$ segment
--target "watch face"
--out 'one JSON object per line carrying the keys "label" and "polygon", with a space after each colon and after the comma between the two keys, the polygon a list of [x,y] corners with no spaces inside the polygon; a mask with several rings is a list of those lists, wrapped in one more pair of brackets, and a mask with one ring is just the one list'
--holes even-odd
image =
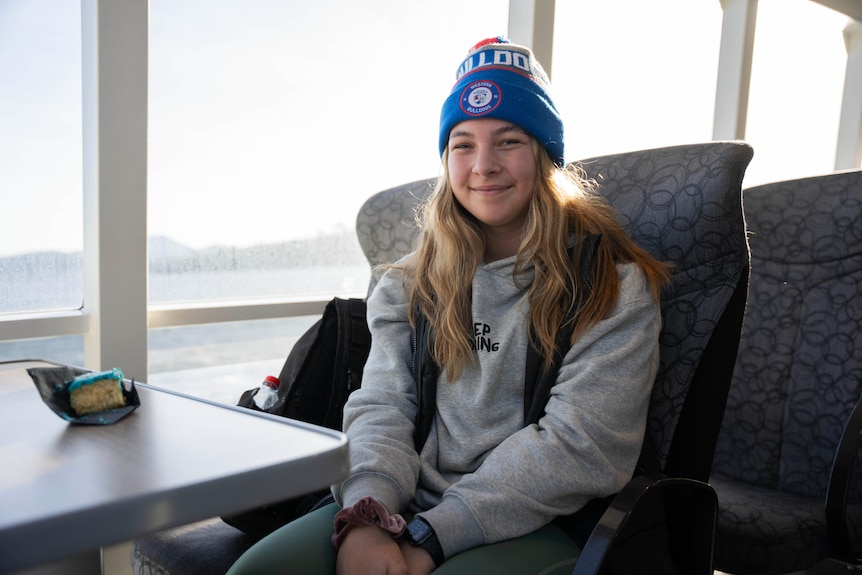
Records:
{"label": "watch face", "polygon": [[408,524],[407,528],[411,541],[418,544],[423,542],[430,535],[431,531],[430,526],[422,520],[415,519]]}

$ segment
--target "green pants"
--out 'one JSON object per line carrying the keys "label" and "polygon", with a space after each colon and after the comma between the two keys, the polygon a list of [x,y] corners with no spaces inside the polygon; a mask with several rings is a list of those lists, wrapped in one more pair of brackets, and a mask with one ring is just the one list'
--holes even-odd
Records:
{"label": "green pants", "polygon": [[[279,529],[260,541],[243,554],[229,571],[227,575],[331,575],[335,574],[336,554],[330,542],[334,516],[340,508],[335,504],[330,504]],[[434,571],[434,575],[480,575],[485,573],[515,575],[569,575],[581,550],[562,530],[550,524],[530,534],[514,539],[469,550],[452,557]]]}

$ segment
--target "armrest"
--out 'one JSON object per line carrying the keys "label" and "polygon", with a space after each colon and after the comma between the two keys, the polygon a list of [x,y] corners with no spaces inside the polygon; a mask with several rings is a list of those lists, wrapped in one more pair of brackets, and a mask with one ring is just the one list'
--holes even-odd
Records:
{"label": "armrest", "polygon": [[717,496],[710,485],[693,479],[639,476],[632,479],[613,500],[588,539],[571,575],[621,575],[641,572],[648,565],[651,573],[661,574],[712,575],[713,551],[718,507]]}
{"label": "armrest", "polygon": [[847,497],[856,460],[862,444],[862,398],[857,403],[846,424],[833,462],[826,500],[826,511],[827,528],[831,542],[839,555],[837,559],[855,562],[859,562],[861,558],[857,554],[850,536],[846,518]]}

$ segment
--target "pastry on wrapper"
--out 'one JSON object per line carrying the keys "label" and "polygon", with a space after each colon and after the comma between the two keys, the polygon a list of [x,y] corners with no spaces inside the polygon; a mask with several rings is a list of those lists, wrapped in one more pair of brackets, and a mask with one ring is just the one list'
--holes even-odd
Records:
{"label": "pastry on wrapper", "polygon": [[[134,381],[125,380],[122,370],[116,368],[102,372],[95,372],[72,366],[58,365],[54,367],[35,367],[27,369],[44,403],[57,415],[68,422],[80,425],[111,425],[126,417],[140,406],[140,400]],[[76,389],[83,389],[83,392],[75,393],[77,409],[73,406],[72,396]]]}
{"label": "pastry on wrapper", "polygon": [[79,375],[69,383],[68,388],[71,406],[79,416],[122,407],[126,404],[122,386],[123,374],[120,369],[116,368],[109,371]]}

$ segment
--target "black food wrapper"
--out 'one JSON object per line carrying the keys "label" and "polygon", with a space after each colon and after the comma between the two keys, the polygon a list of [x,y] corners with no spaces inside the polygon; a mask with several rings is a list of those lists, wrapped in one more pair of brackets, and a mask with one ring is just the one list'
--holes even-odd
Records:
{"label": "black food wrapper", "polygon": [[133,381],[122,380],[122,389],[126,404],[122,407],[100,412],[96,412],[78,416],[71,405],[68,385],[77,376],[91,373],[90,371],[70,366],[48,368],[40,367],[27,369],[34,382],[44,403],[61,418],[71,423],[85,425],[109,425],[115,423],[131,413],[140,406],[140,399]]}

